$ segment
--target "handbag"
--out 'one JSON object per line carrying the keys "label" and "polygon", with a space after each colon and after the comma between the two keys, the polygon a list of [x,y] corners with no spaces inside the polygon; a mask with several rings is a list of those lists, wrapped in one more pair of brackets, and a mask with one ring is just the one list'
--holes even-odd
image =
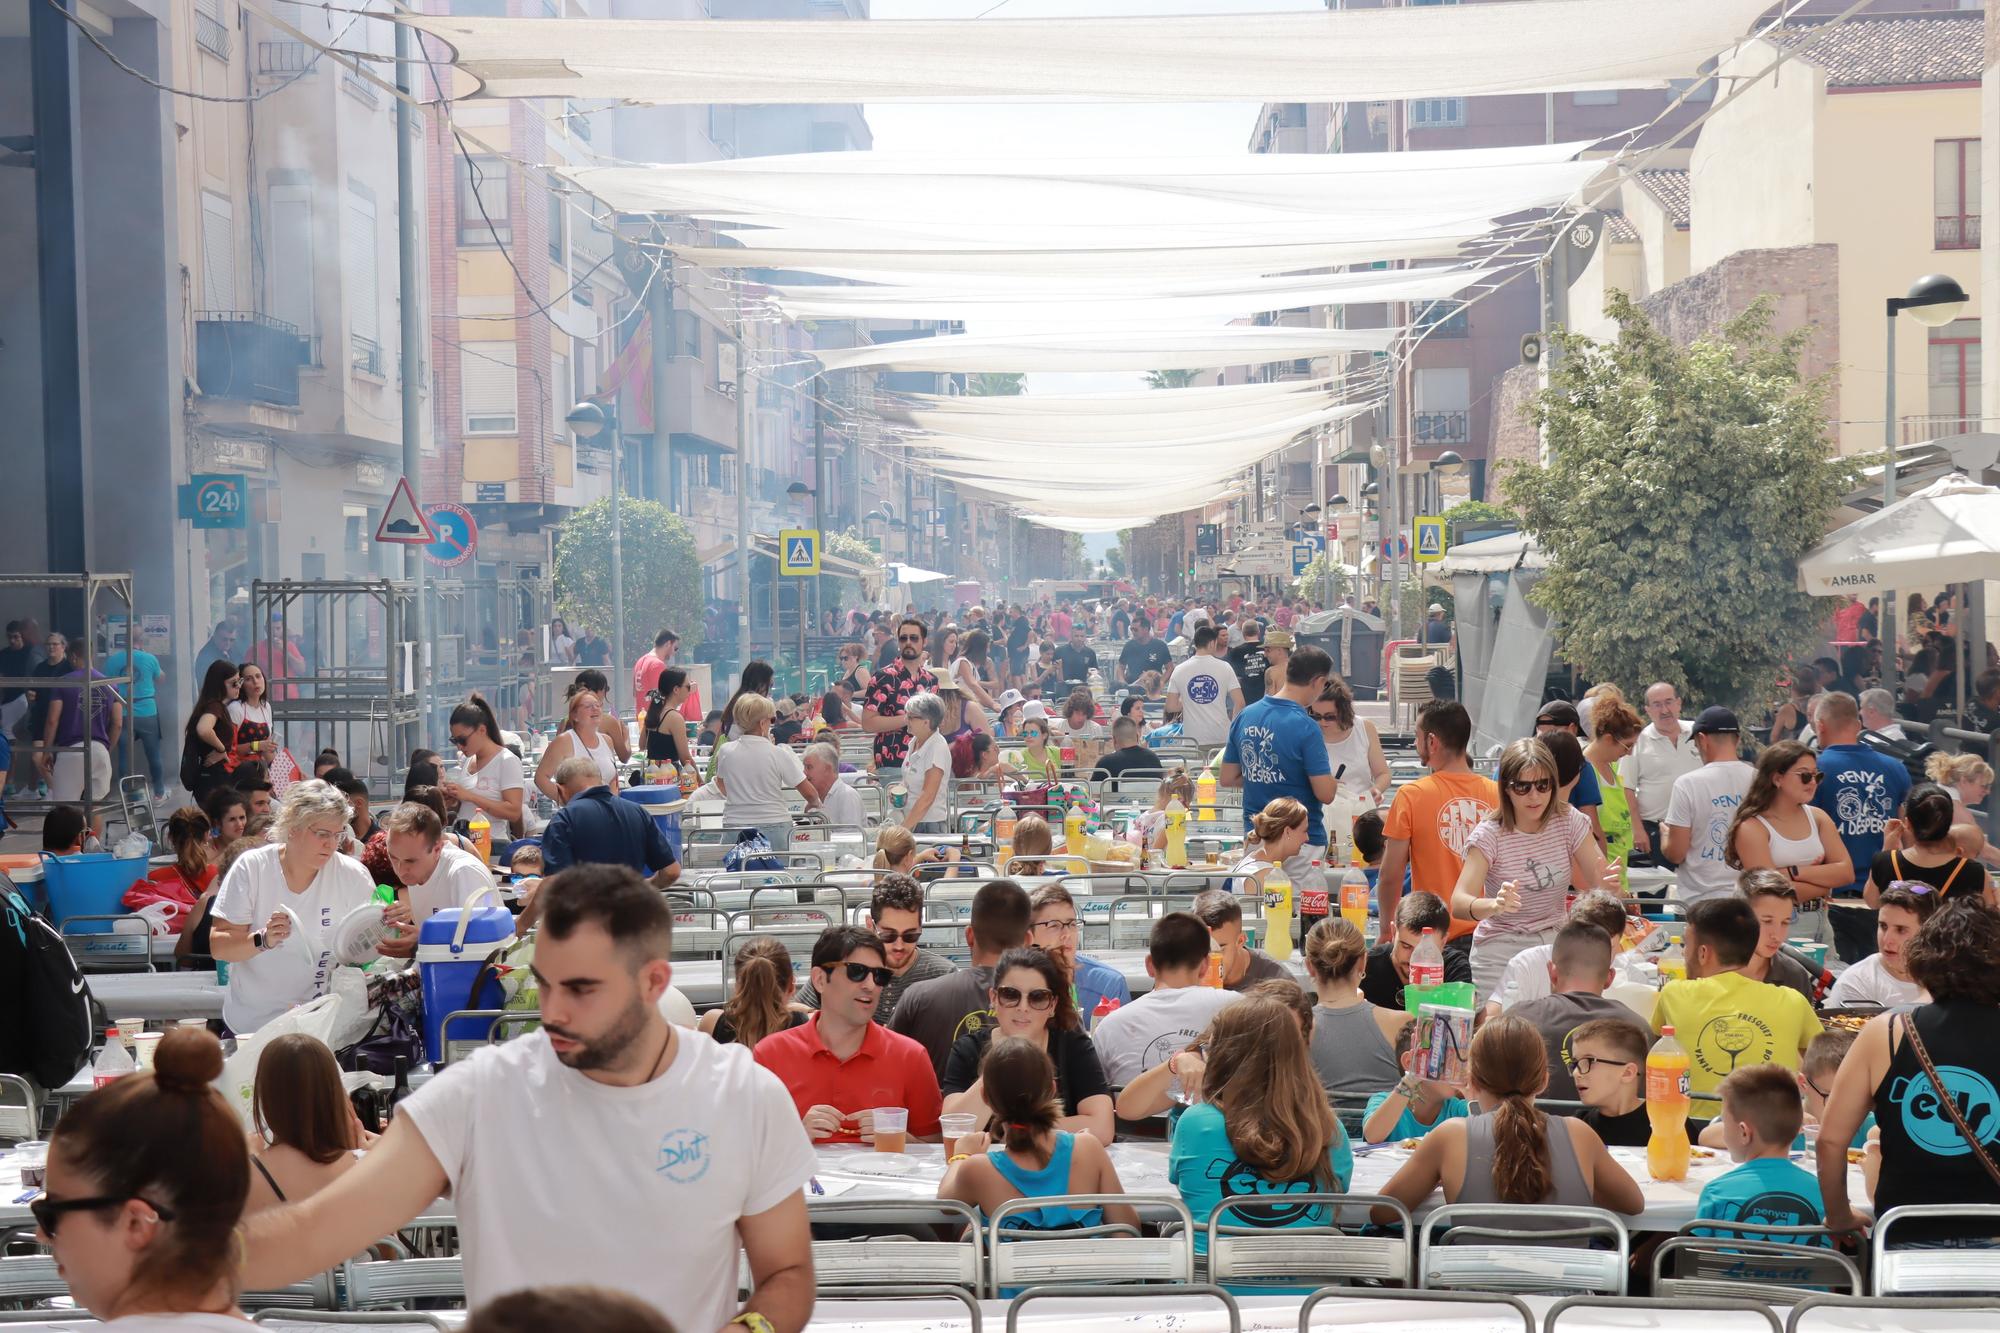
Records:
{"label": "handbag", "polygon": [[1960,1132],[1972,1153],[1979,1161],[1996,1185],[2000,1187],[2000,1170],[1965,1120],[1956,1100],[1945,1086],[1918,1034],[1913,1018],[1906,1014],[1903,1018],[1903,1029],[1938,1099]]}

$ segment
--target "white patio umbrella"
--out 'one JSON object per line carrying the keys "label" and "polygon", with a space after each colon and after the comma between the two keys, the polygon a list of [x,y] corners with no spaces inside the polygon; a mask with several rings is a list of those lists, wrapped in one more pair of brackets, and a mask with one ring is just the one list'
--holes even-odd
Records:
{"label": "white patio umbrella", "polygon": [[2000,489],[1972,481],[1962,474],[1954,474],[1834,532],[1799,561],[1800,586],[1813,596],[1870,595],[1897,588],[1922,587],[2000,578]]}

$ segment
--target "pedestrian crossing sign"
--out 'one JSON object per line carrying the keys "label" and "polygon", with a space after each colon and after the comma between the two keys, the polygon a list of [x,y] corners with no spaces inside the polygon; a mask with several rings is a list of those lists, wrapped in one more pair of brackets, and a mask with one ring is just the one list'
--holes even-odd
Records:
{"label": "pedestrian crossing sign", "polygon": [[1417,517],[1414,522],[1413,544],[1415,562],[1428,563],[1443,561],[1445,554],[1445,527],[1443,517]]}
{"label": "pedestrian crossing sign", "polygon": [[785,530],[780,533],[780,573],[789,576],[811,576],[820,574],[820,532],[816,530]]}

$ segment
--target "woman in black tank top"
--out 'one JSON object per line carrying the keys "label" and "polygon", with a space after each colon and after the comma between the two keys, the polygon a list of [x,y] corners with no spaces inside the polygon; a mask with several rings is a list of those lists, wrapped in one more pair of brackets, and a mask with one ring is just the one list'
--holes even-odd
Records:
{"label": "woman in black tank top", "polygon": [[[1911,976],[1931,995],[1933,1003],[1871,1019],[1841,1065],[1822,1122],[1817,1162],[1828,1227],[1839,1230],[1858,1224],[1849,1195],[1847,1148],[1872,1109],[1879,1132],[1882,1162],[1874,1204],[1877,1219],[1905,1204],[2000,1205],[2000,1045],[1991,1038],[2000,1014],[2000,914],[1973,896],[1954,897],[1925,923],[1907,948]],[[1895,1225],[1891,1244],[1944,1245],[1988,1243],[2000,1246],[1991,1222],[1926,1219]]]}

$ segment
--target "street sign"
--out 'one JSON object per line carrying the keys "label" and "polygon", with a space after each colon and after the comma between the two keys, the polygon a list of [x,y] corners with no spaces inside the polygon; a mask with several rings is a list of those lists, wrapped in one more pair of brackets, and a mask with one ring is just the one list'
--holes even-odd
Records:
{"label": "street sign", "polygon": [[1301,534],[1298,539],[1301,543],[1311,546],[1316,554],[1323,551],[1326,543],[1324,537],[1316,531],[1308,531]]}
{"label": "street sign", "polygon": [[247,524],[247,480],[244,474],[194,474],[186,486],[180,488],[180,517],[190,520],[196,529],[242,528]]}
{"label": "street sign", "polygon": [[1219,544],[1220,524],[1199,524],[1196,530],[1196,554],[1198,558],[1212,558],[1219,554]]}
{"label": "street sign", "polygon": [[942,527],[946,520],[946,511],[941,508],[932,508],[926,511],[926,524],[931,527]]}
{"label": "street sign", "polygon": [[1301,541],[1291,544],[1291,554],[1292,572],[1295,577],[1302,574],[1313,559],[1316,553],[1316,547],[1309,542]]}
{"label": "street sign", "polygon": [[780,532],[780,574],[790,576],[812,576],[820,573],[820,532],[816,530],[785,530]]}
{"label": "street sign", "polygon": [[436,541],[438,535],[419,509],[406,476],[400,478],[375,532],[376,542],[416,545],[429,545]]}
{"label": "street sign", "polygon": [[1442,561],[1445,556],[1445,520],[1440,516],[1418,517],[1414,520],[1413,540],[1415,552],[1414,560],[1418,563],[1432,563]]}
{"label": "street sign", "polygon": [[1407,557],[1409,550],[1408,540],[1400,536],[1390,538],[1383,538],[1380,542],[1380,549],[1382,557],[1386,559],[1398,559]]}
{"label": "street sign", "polygon": [[507,499],[507,484],[502,483],[475,483],[475,503],[504,503]]}
{"label": "street sign", "polygon": [[427,557],[439,566],[450,567],[460,565],[471,559],[477,547],[477,524],[472,514],[461,505],[450,501],[425,506],[423,512],[434,531],[434,540],[423,548]]}

